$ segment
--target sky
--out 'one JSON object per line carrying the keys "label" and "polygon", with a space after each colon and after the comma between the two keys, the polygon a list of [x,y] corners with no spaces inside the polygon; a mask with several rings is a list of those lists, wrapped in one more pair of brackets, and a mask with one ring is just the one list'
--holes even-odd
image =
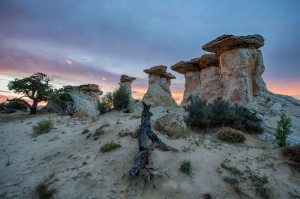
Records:
{"label": "sky", "polygon": [[[112,91],[117,88],[121,74],[137,77],[132,86],[134,98],[141,98],[147,89],[148,76],[142,70],[158,65],[170,66],[182,60],[186,61],[208,53],[202,50],[203,45],[223,34],[243,35],[260,34],[265,38],[265,45],[261,48],[266,69],[263,76],[269,90],[276,93],[290,95],[300,99],[300,11],[300,1],[296,0],[194,0],[85,0],[0,0],[0,100],[13,95],[7,88],[7,83],[15,78],[21,78],[37,72],[44,72],[52,78],[54,86],[58,88],[67,85],[77,85],[91,83],[98,84],[104,92]],[[177,80],[172,80],[171,88],[174,99],[180,100],[184,89],[184,76],[168,68],[169,72],[176,76]]]}

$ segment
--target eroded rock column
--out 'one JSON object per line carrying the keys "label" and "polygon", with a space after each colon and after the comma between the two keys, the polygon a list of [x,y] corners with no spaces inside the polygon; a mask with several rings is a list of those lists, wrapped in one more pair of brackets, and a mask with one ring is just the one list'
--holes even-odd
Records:
{"label": "eroded rock column", "polygon": [[128,92],[130,96],[130,99],[135,100],[132,97],[132,93],[131,86],[132,82],[136,79],[135,77],[131,77],[126,75],[121,75],[120,80],[120,86],[124,86]]}
{"label": "eroded rock column", "polygon": [[175,79],[176,77],[171,74],[166,72],[167,68],[167,66],[159,65],[160,66],[155,66],[149,69],[146,69],[143,71],[149,75],[149,79],[148,83],[149,83],[148,89],[142,100],[143,101],[148,104],[151,104],[152,107],[161,106],[177,106],[177,105],[174,99],[173,99],[170,91],[171,79]]}
{"label": "eroded rock column", "polygon": [[199,96],[201,95],[200,82],[200,73],[199,60],[194,59],[192,62],[192,60],[188,62],[181,61],[172,66],[171,65],[171,69],[181,74],[184,74],[185,78],[185,86],[183,99],[181,103],[181,105],[183,105],[187,103],[189,98],[189,96]]}
{"label": "eroded rock column", "polygon": [[[223,83],[224,93],[223,99],[231,102],[238,103],[242,103],[249,102],[253,101],[254,88],[253,87],[254,84],[253,80],[257,82],[254,83],[258,83],[261,79],[256,76],[254,79],[254,73],[256,69],[257,59],[259,53],[257,49],[264,45],[264,38],[260,35],[238,36],[228,35],[223,35],[203,46],[203,50],[216,53],[216,54],[220,55],[220,60],[221,78]],[[259,70],[257,70],[257,74],[260,74]]]}

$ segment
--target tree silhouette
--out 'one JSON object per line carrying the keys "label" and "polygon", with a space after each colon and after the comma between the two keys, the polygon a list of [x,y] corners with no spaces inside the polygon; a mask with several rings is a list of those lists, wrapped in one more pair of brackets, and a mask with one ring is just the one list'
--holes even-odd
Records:
{"label": "tree silhouette", "polygon": [[[23,101],[30,110],[30,114],[35,114],[37,110],[37,106],[39,102],[48,100],[50,95],[52,91],[52,85],[48,84],[51,80],[50,79],[46,74],[42,73],[36,73],[28,77],[25,77],[21,79],[16,79],[12,81],[10,81],[8,85],[8,89],[16,93],[20,93],[25,95],[19,98],[19,99]],[[25,100],[21,98],[26,97],[32,100],[32,104],[28,104],[30,103]]]}

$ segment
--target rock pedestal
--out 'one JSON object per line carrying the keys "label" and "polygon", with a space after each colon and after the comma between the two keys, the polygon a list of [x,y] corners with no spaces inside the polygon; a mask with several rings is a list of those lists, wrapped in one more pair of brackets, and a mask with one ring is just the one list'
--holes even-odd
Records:
{"label": "rock pedestal", "polygon": [[171,65],[171,69],[177,72],[185,75],[185,87],[183,99],[181,103],[181,105],[187,104],[189,96],[200,96],[201,94],[200,81],[200,72],[199,61],[198,59],[194,59],[188,62],[181,61],[172,66]]}
{"label": "rock pedestal", "polygon": [[131,85],[134,80],[136,79],[135,77],[131,77],[126,75],[121,75],[120,80],[120,86],[124,86],[128,92],[130,96],[130,100],[131,98],[133,101],[132,94]]}
{"label": "rock pedestal", "polygon": [[148,83],[149,83],[148,89],[142,100],[144,102],[147,104],[151,104],[152,107],[161,106],[177,106],[176,102],[175,101],[172,97],[170,90],[171,79],[175,79],[175,75],[174,77],[171,73],[166,73],[167,66],[159,65],[160,66],[155,66],[149,69],[146,69],[143,71],[149,75],[149,79]]}
{"label": "rock pedestal", "polygon": [[69,93],[72,98],[74,102],[76,107],[75,111],[80,115],[86,115],[84,116],[94,117],[98,115],[99,113],[97,108],[97,104],[100,100],[99,95],[103,95],[103,92],[99,90],[99,86],[94,84],[84,84],[86,85],[74,86],[64,86],[64,87],[68,93]]}
{"label": "rock pedestal", "polygon": [[263,37],[259,35],[239,36],[227,35],[223,35],[212,41],[202,47],[203,49],[220,55],[220,67],[221,77],[223,84],[223,99],[230,102],[234,103],[238,103],[242,104],[246,102],[252,102],[254,93],[254,84],[256,89],[262,89],[260,85],[263,84],[263,80],[258,75],[263,72],[263,65],[259,59],[263,60],[262,59],[260,51],[256,50],[260,47],[264,45],[264,41]]}

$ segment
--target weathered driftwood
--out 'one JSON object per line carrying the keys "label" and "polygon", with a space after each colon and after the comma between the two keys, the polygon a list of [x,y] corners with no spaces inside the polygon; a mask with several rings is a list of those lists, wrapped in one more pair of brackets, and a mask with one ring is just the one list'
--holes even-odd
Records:
{"label": "weathered driftwood", "polygon": [[150,154],[151,150],[147,145],[147,137],[149,137],[153,143],[164,150],[169,151],[177,151],[177,149],[167,145],[159,139],[157,135],[152,131],[150,123],[150,118],[153,114],[148,110],[150,110],[150,106],[146,105],[143,101],[143,109],[141,117],[141,125],[139,130],[138,131],[138,135],[137,139],[139,148],[139,153],[135,156],[132,168],[131,169],[128,174],[128,179],[131,180],[141,171],[146,168],[144,168],[148,163],[148,158]]}

